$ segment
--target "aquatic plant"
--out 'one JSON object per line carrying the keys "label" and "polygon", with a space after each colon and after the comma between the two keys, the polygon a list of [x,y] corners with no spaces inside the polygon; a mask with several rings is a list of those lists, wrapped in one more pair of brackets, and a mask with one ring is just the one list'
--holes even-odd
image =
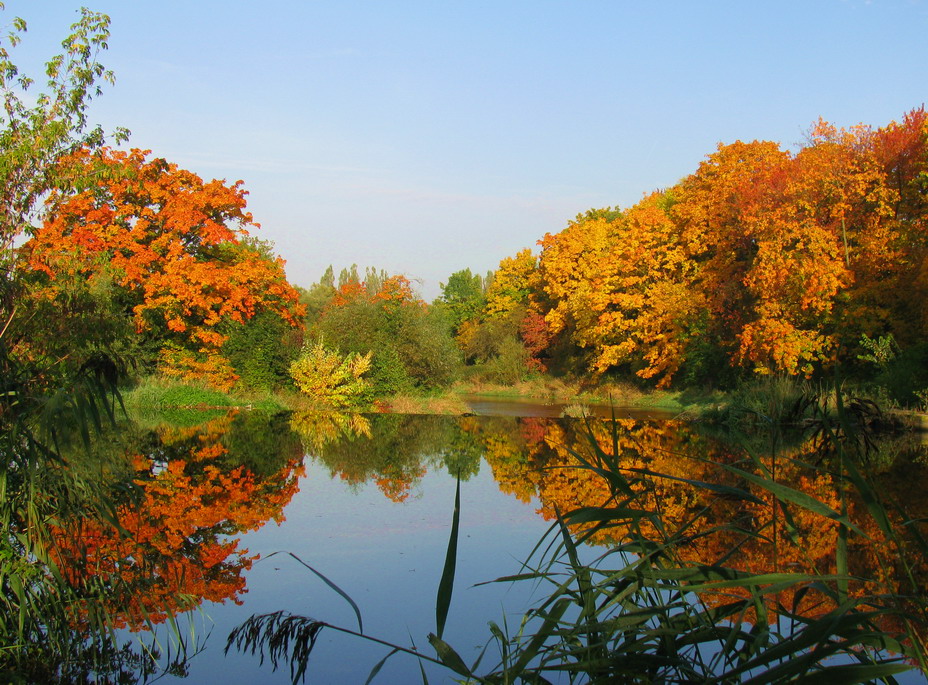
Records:
{"label": "aquatic plant", "polygon": [[[928,599],[922,589],[927,547],[919,529],[923,522],[909,518],[900,506],[883,501],[858,468],[870,444],[858,434],[864,429],[838,394],[833,397],[834,412],[811,409],[819,436],[818,465],[786,454],[746,455],[740,462],[705,462],[697,477],[653,471],[625,458],[621,422],[587,423],[587,449],[567,448],[574,461],[559,467],[601,480],[603,498],[563,512],[557,507],[551,529],[519,572],[489,582],[541,584],[549,589],[516,625],[491,623],[489,640],[475,663],[468,663],[441,636],[451,598],[457,531],[453,523],[441,589],[436,600],[436,630],[429,637],[435,656],[365,635],[359,617],[357,630],[281,611],[252,617],[230,635],[226,647],[267,656],[274,667],[289,663],[294,683],[306,675],[316,638],[324,630],[340,631],[388,645],[390,651],[369,673],[372,680],[387,659],[400,652],[443,666],[456,676],[473,683],[624,682],[782,682],[794,680],[830,682],[890,681],[895,673],[926,668],[925,635]],[[800,531],[812,527],[834,537],[833,558],[825,567],[792,563],[804,553]],[[657,484],[668,481],[681,483],[701,494],[701,506],[682,515],[665,507]],[[733,562],[740,548],[764,538],[774,547],[769,568],[744,569]],[[873,540],[883,551],[869,577],[860,576],[855,552],[858,541]],[[802,468],[809,478],[822,475],[819,490],[808,491],[786,483],[783,472]],[[767,517],[727,519],[714,513],[721,504],[723,510],[767,510]],[[585,541],[610,539],[592,560]],[[692,548],[714,549],[714,558],[696,560]],[[499,655],[494,663],[485,666],[494,643]],[[457,501],[453,522],[460,516]]]}

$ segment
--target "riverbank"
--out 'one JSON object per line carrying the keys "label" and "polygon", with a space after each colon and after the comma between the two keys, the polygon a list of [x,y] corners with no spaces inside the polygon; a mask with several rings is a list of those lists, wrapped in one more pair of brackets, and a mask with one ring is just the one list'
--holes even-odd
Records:
{"label": "riverbank", "polygon": [[[822,390],[792,379],[773,378],[746,385],[730,393],[714,392],[642,390],[629,384],[610,383],[598,385],[571,383],[558,379],[539,378],[509,386],[470,382],[461,382],[442,392],[397,395],[375,399],[368,405],[350,409],[365,412],[405,414],[450,415],[488,414],[553,417],[560,416],[578,417],[587,415],[608,416],[615,409],[619,415],[646,418],[681,417],[719,423],[743,422],[747,416],[765,417],[776,422],[800,420],[813,404],[820,401]],[[271,412],[331,410],[294,391],[234,392],[225,393],[205,386],[148,376],[123,392],[123,402],[134,414],[175,410],[228,411],[233,409]],[[914,409],[888,408],[884,413],[909,430],[928,433],[928,414]]]}
{"label": "riverbank", "polygon": [[[480,383],[459,383],[444,391],[418,394],[399,394],[375,399],[370,405],[358,409],[380,413],[459,415],[475,413],[475,403],[489,406],[495,403],[525,405],[527,411],[540,415],[582,415],[586,412],[600,414],[611,406],[670,414],[697,411],[701,408],[716,405],[725,399],[718,393],[698,395],[691,392],[671,391],[642,391],[629,385],[607,384],[596,387],[554,379],[538,379],[509,386]],[[156,377],[146,377],[124,391],[123,400],[127,407],[137,410],[227,410],[294,411],[320,409],[309,397],[292,391],[260,392],[222,392],[205,386]]]}

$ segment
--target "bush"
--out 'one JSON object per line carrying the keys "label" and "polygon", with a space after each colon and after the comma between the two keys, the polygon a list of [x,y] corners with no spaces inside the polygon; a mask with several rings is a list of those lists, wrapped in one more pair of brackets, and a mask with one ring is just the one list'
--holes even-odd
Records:
{"label": "bush", "polygon": [[912,347],[901,352],[885,364],[884,369],[876,378],[876,383],[887,389],[890,399],[903,406],[920,406],[921,401],[917,394],[928,386],[928,342]]}
{"label": "bush", "polygon": [[291,364],[290,372],[300,391],[308,395],[315,401],[332,406],[343,407],[361,403],[366,397],[371,387],[370,381],[362,377],[371,369],[371,352],[364,355],[356,353],[342,355],[326,348],[321,340],[310,347],[306,348],[298,359]]}

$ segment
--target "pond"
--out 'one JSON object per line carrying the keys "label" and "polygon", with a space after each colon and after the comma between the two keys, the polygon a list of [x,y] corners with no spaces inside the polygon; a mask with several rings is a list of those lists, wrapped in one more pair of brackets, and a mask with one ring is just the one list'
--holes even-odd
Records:
{"label": "pond", "polygon": [[[142,653],[154,628],[162,668],[177,652],[181,636],[188,652],[162,680],[210,683],[291,682],[287,663],[276,671],[252,653],[224,649],[229,633],[253,615],[284,611],[357,632],[362,619],[364,634],[435,657],[427,635],[436,631],[436,605],[451,535],[456,486],[460,480],[460,519],[452,597],[442,638],[470,665],[486,650],[479,672],[490,672],[502,657],[488,622],[514,636],[526,611],[545,602],[554,587],[550,578],[484,584],[543,564],[545,546],[535,549],[561,513],[615,502],[616,486],[594,468],[577,468],[590,454],[591,438],[621,459],[622,470],[640,479],[632,484],[652,509],[647,517],[595,526],[596,515],[574,520],[573,534],[588,537],[576,550],[578,564],[591,564],[603,553],[626,544],[620,566],[630,567],[647,552],[641,541],[687,538],[675,551],[675,562],[696,569],[721,562],[743,574],[804,574],[836,587],[842,598],[909,595],[922,585],[926,560],[917,552],[903,569],[886,558],[889,542],[867,519],[868,502],[846,497],[836,469],[808,466],[823,458],[821,443],[803,436],[772,442],[757,435],[736,445],[713,439],[703,428],[664,419],[623,417],[617,423],[508,415],[459,417],[322,414],[241,413],[147,418],[99,443],[90,455],[76,449],[72,468],[115,485],[113,517],[60,519],[53,524],[55,563],[75,586],[115,573],[104,602],[122,637]],[[913,482],[925,482],[924,450],[915,435],[898,436],[869,453],[866,469],[877,478],[884,498],[907,503],[908,522],[926,519],[928,505],[911,496]],[[308,663],[309,682],[363,682],[391,647],[323,627]],[[786,583],[783,576],[768,580],[783,586],[726,621],[774,631],[833,609],[814,581]],[[373,682],[421,682],[421,667],[431,682],[451,682],[453,671],[399,652],[388,658]],[[715,610],[757,591],[726,584],[685,602]],[[900,631],[901,616],[895,609],[874,619],[887,636]],[[785,502],[752,487],[777,482]],[[760,443],[769,444],[771,453],[751,458]],[[919,683],[923,676],[912,670],[906,680]],[[519,413],[499,406],[496,414]],[[632,527],[640,534],[629,547]],[[855,580],[830,580],[844,573]]]}

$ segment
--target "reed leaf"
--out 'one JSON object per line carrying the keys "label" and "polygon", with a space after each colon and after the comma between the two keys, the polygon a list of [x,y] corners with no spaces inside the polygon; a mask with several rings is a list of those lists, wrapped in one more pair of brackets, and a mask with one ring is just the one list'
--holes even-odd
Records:
{"label": "reed leaf", "polygon": [[355,615],[358,625],[359,632],[363,634],[363,623],[360,609],[354,600],[344,591],[326,576],[291,552],[276,551],[266,556],[266,560],[278,554],[285,554],[291,557],[314,574],[326,584],[331,589],[344,599],[351,607]]}
{"label": "reed leaf", "polygon": [[442,575],[440,580],[436,598],[436,632],[438,639],[442,636],[450,607],[453,590],[456,564],[460,515],[460,476],[456,482],[455,501],[451,528]]}
{"label": "reed leaf", "polygon": [[472,678],[473,674],[460,656],[450,645],[435,634],[429,634],[428,638],[430,643],[435,650],[441,663],[460,675]]}

